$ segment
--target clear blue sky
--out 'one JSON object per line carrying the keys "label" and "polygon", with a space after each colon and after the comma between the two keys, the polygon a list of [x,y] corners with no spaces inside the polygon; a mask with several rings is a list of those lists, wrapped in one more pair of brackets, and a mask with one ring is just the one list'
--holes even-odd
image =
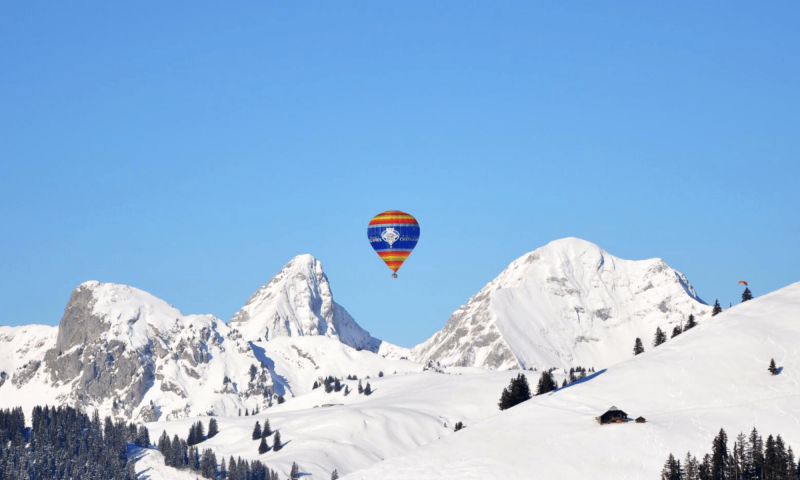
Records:
{"label": "clear blue sky", "polygon": [[[311,253],[323,262],[336,299],[373,335],[409,347],[440,329],[451,313],[514,259],[554,239],[574,235],[595,242],[616,256],[632,259],[660,257],[686,274],[706,301],[738,302],[737,280],[747,279],[757,296],[800,280],[800,116],[800,2],[703,2],[242,2],[236,5],[207,2],[7,2],[0,6],[0,324],[58,323],[72,288],[89,279],[127,284],[149,291],[188,313],[211,313],[227,321],[252,293],[296,254]],[[415,215],[422,227],[421,241],[395,281],[367,242],[366,226],[373,214],[397,208]]]}

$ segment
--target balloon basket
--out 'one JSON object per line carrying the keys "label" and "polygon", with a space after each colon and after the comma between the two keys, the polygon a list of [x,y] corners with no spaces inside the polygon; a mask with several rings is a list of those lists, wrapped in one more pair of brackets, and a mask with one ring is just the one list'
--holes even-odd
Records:
{"label": "balloon basket", "polygon": [[397,274],[395,273],[393,273],[392,276],[392,278],[398,278]]}

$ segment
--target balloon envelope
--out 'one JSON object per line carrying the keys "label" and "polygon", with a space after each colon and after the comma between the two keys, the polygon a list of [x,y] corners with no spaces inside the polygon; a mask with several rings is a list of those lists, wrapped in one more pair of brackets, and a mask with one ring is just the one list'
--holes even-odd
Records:
{"label": "balloon envelope", "polygon": [[417,244],[420,233],[420,226],[414,217],[402,211],[386,211],[374,217],[368,225],[368,240],[373,248],[392,271],[397,272]]}

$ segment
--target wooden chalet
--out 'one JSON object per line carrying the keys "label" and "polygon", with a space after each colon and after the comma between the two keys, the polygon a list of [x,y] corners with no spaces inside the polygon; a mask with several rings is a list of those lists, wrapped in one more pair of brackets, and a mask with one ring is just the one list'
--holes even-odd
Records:
{"label": "wooden chalet", "polygon": [[646,419],[645,418],[640,416],[641,417],[636,418],[635,422],[638,423],[646,423]]}
{"label": "wooden chalet", "polygon": [[628,420],[627,413],[618,409],[613,405],[608,411],[599,417],[595,417],[596,419],[601,425],[613,423],[627,423]]}

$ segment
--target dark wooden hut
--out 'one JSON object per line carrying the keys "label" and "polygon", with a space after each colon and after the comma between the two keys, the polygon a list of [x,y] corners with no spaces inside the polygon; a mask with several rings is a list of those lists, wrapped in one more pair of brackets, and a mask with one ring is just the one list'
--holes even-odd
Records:
{"label": "dark wooden hut", "polygon": [[613,405],[608,411],[599,417],[595,417],[601,425],[605,424],[614,423],[627,423],[627,413],[618,409]]}
{"label": "dark wooden hut", "polygon": [[635,422],[638,423],[646,423],[646,419],[645,418],[640,416],[641,417],[636,418]]}

